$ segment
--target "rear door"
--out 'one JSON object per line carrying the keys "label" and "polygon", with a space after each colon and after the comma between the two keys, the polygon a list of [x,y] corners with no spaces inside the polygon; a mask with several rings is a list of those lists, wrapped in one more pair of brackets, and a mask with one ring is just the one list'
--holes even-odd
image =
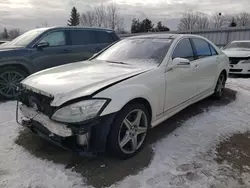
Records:
{"label": "rear door", "polygon": [[217,53],[207,41],[203,39],[199,38],[191,38],[191,40],[195,50],[195,57],[196,55],[195,66],[194,75],[199,81],[197,86],[200,93],[208,90],[213,88],[214,84],[215,77],[217,76],[218,62],[218,58],[219,58]]}
{"label": "rear door", "polygon": [[68,31],[70,39],[70,45],[69,49],[70,53],[69,54],[71,61],[71,62],[75,62],[82,61],[86,60],[93,56],[99,49],[100,48],[97,44],[97,41],[94,34],[91,30],[78,29],[72,30],[68,30]]}
{"label": "rear door", "polygon": [[114,42],[118,40],[117,39],[114,35],[113,31],[103,31],[99,30],[101,31],[93,31],[94,34],[97,42],[98,43],[97,46],[98,46],[97,49],[98,51],[97,52],[103,49]]}

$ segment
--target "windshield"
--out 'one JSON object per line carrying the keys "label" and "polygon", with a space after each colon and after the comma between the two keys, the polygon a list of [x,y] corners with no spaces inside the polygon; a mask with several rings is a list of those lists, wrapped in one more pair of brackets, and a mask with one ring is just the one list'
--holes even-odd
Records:
{"label": "windshield", "polygon": [[105,61],[129,64],[146,63],[160,64],[164,58],[168,51],[172,39],[163,39],[157,38],[159,39],[151,38],[132,38],[130,39],[125,39],[115,44],[109,48],[99,55],[96,59],[99,60],[103,60]]}
{"label": "windshield", "polygon": [[26,46],[42,33],[46,30],[48,29],[45,28],[40,28],[42,29],[37,29],[29,31],[16,38],[10,42],[9,41],[8,46],[20,46],[24,47]]}
{"label": "windshield", "polygon": [[234,42],[232,43],[231,43],[224,48],[225,49],[239,48],[243,48],[247,50],[250,50],[250,42]]}

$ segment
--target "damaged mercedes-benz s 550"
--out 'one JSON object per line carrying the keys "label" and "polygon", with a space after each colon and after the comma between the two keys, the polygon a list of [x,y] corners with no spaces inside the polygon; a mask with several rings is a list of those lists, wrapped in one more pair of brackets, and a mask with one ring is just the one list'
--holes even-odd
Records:
{"label": "damaged mercedes-benz s 550", "polygon": [[21,82],[19,89],[17,115],[17,121],[23,126],[28,128],[40,136],[66,149],[82,154],[89,155],[98,154],[108,151],[117,157],[124,159],[135,155],[144,145],[149,129],[154,127],[188,106],[211,95],[217,100],[222,96],[228,73],[229,65],[228,57],[210,41],[202,37],[193,35],[153,34],[151,35],[143,35],[127,38],[113,44],[86,61],[51,68],[31,75]]}

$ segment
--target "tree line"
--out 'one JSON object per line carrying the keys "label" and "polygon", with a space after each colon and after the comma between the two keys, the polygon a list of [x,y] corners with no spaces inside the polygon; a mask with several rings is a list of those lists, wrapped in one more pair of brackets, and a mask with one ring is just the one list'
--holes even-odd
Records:
{"label": "tree line", "polygon": [[15,29],[7,30],[5,27],[3,31],[3,32],[0,33],[0,38],[4,40],[10,40],[15,38],[21,34],[20,29]]}
{"label": "tree line", "polygon": [[105,6],[104,4],[95,7],[91,10],[84,12],[80,14],[75,7],[72,8],[71,13],[70,19],[68,21],[68,26],[76,26],[80,25],[90,27],[100,27],[109,28],[115,30],[119,33],[121,33],[125,32],[124,27],[124,20],[120,14],[119,10],[115,3],[111,3]]}
{"label": "tree line", "polygon": [[250,14],[246,12],[244,12],[234,15],[230,15],[218,13],[216,13],[211,16],[208,15],[201,12],[188,12],[183,14],[180,20],[180,22],[178,26],[178,30],[188,30],[201,29],[216,28],[237,27],[243,27],[250,26]]}

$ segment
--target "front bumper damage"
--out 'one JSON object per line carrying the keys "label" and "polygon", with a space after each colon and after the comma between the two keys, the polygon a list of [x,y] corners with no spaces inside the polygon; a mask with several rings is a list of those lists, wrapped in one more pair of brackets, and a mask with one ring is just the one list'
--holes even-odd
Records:
{"label": "front bumper damage", "polygon": [[[104,116],[78,124],[66,124],[58,123],[52,120],[46,115],[38,111],[19,102],[17,104],[17,122],[23,126],[28,128],[34,133],[43,138],[64,149],[69,150],[76,153],[80,155],[88,156],[88,157],[97,155],[105,152],[106,148],[107,138],[109,130],[115,116],[115,114],[112,114]],[[23,115],[19,119],[19,112]]]}

